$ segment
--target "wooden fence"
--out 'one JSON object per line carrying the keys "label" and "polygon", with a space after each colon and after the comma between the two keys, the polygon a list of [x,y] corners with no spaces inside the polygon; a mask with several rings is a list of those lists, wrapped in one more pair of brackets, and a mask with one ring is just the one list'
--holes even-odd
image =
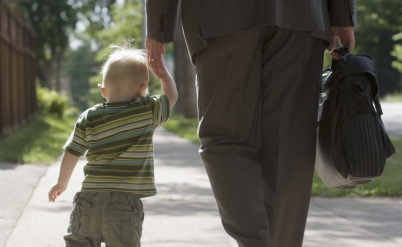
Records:
{"label": "wooden fence", "polygon": [[36,93],[35,86],[36,66],[34,54],[34,33],[27,22],[15,11],[11,9],[4,0],[0,0],[0,138],[17,129],[23,125],[33,117],[36,111]]}

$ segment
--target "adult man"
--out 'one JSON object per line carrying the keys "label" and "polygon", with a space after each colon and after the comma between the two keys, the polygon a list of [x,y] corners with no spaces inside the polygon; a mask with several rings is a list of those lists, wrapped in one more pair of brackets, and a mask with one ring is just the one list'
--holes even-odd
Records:
{"label": "adult man", "polygon": [[180,6],[184,33],[191,58],[196,67],[199,119],[200,153],[205,165],[217,203],[224,228],[241,246],[254,247],[301,247],[309,204],[315,157],[316,125],[319,83],[321,78],[323,50],[333,50],[336,41],[352,50],[354,46],[355,0],[163,0],[147,0],[147,36],[146,45],[151,70],[156,76],[160,76],[160,54],[164,52],[164,44],[173,40]]}

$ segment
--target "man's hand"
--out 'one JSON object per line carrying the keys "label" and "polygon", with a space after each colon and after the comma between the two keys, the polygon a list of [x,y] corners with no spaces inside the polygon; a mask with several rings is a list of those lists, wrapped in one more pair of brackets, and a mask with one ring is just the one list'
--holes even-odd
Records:
{"label": "man's hand", "polygon": [[151,39],[147,37],[145,42],[145,46],[147,51],[147,57],[148,65],[151,71],[156,78],[160,79],[163,73],[164,74],[165,72],[165,68],[162,60],[163,56],[165,53],[165,48],[164,44],[157,41]]}
{"label": "man's hand", "polygon": [[336,46],[336,42],[338,42],[341,47],[347,47],[351,54],[353,50],[355,45],[354,28],[355,27],[344,27],[332,26],[331,29],[331,38],[330,43],[327,48],[328,51],[332,51],[334,50]]}

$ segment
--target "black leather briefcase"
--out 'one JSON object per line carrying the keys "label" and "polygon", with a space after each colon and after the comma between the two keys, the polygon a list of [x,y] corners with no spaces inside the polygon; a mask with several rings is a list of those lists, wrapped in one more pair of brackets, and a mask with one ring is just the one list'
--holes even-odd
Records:
{"label": "black leather briefcase", "polygon": [[330,188],[343,189],[351,189],[361,184],[369,182],[382,175],[387,158],[396,152],[384,128],[381,118],[382,112],[378,95],[379,89],[372,58],[365,54],[351,55],[346,48],[336,50],[340,56],[338,60],[333,59],[331,67],[323,71],[319,109],[317,139],[316,170],[322,181]]}

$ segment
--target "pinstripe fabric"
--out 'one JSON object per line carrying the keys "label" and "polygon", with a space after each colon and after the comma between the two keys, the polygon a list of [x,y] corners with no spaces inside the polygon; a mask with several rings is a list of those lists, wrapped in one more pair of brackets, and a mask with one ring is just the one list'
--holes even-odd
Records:
{"label": "pinstripe fabric", "polygon": [[[198,16],[200,16],[200,31],[205,38],[220,36],[224,34],[228,34],[248,29],[252,27],[256,27],[272,25],[276,25],[286,29],[310,31],[325,30],[323,19],[322,5],[322,1],[318,0],[311,1],[305,0],[282,0],[278,1],[256,0],[234,0],[228,1],[203,0],[197,1],[198,7]],[[222,14],[222,10],[225,10],[225,14]]]}
{"label": "pinstripe fabric", "polygon": [[197,88],[198,92],[200,152],[208,173],[225,230],[243,247],[301,247],[302,243],[309,201],[314,164],[316,119],[318,100],[318,84],[320,80],[324,42],[330,40],[330,26],[352,26],[356,23],[355,0],[163,0],[147,0],[147,37],[163,43],[171,42],[175,36],[160,27],[161,22],[168,26],[176,26],[176,11],[171,10],[181,8],[182,22],[188,50],[197,71]]}
{"label": "pinstripe fabric", "polygon": [[264,203],[270,222],[270,236],[274,247],[297,247],[302,245],[306,220],[309,206],[311,189],[315,160],[316,140],[316,126],[319,89],[323,60],[323,52],[326,46],[322,40],[315,39],[305,32],[295,32],[288,30],[281,30],[275,38],[266,40],[263,56],[263,75],[262,80],[264,84],[262,92],[263,101],[262,108],[263,115],[261,132],[262,142],[262,164]]}
{"label": "pinstripe fabric", "polygon": [[324,42],[311,36],[308,32],[287,30],[276,27],[253,28],[236,34],[208,39],[208,46],[196,55],[200,120],[199,135],[201,142],[200,152],[208,173],[225,230],[238,241],[240,246],[251,247],[300,247],[302,244],[311,188],[315,155],[315,139],[318,91],[324,46]]}
{"label": "pinstripe fabric", "polygon": [[151,97],[144,97],[132,102],[123,102],[98,104],[82,113],[77,122],[75,128],[65,146],[65,150],[77,156],[82,156],[88,150],[86,157],[88,162],[84,168],[85,179],[82,184],[82,191],[116,191],[133,193],[143,197],[157,194],[154,183],[153,162],[153,148],[152,137],[155,127],[168,120],[169,114],[169,104],[166,96],[153,96]]}
{"label": "pinstripe fabric", "polygon": [[162,0],[147,0],[147,36],[155,40],[165,43],[171,42],[174,38],[174,33],[176,30],[178,9],[181,8],[182,22],[188,48],[191,57],[206,46],[206,38],[216,37],[247,30],[252,28],[268,26],[276,26],[287,29],[306,31],[310,31],[313,36],[317,38],[329,41],[330,35],[329,30],[331,26],[352,26],[356,23],[355,0],[218,0]]}

